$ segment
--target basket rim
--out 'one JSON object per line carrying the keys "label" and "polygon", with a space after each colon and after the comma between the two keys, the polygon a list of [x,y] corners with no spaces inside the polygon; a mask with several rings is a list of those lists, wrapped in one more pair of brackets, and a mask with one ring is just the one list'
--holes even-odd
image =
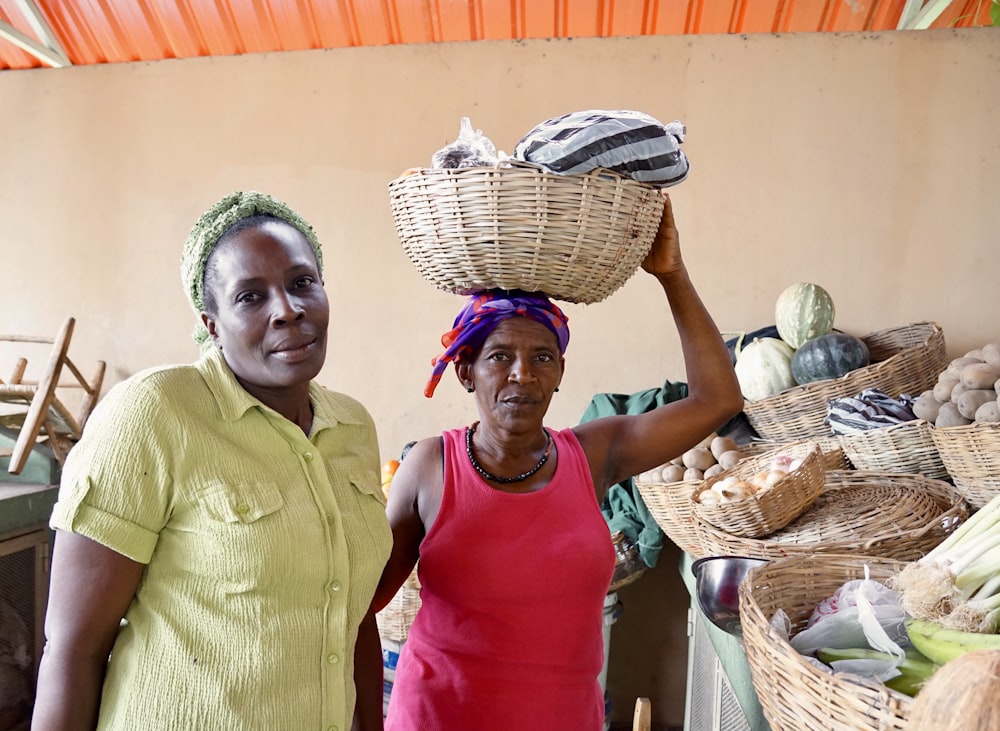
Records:
{"label": "basket rim", "polygon": [[598,167],[588,171],[575,173],[557,173],[535,163],[509,158],[487,166],[474,166],[459,168],[438,168],[418,166],[408,169],[405,173],[390,180],[387,184],[390,188],[399,183],[415,176],[426,177],[436,176],[443,177],[470,177],[501,173],[508,171],[531,172],[558,180],[579,180],[589,178],[617,179],[622,182],[634,184],[642,188],[662,193],[662,188],[634,179],[630,176],[608,168]]}

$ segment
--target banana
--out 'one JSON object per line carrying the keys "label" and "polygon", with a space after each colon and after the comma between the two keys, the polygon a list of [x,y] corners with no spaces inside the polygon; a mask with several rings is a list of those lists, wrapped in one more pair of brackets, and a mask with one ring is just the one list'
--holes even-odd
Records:
{"label": "banana", "polygon": [[1000,649],[1000,634],[969,632],[947,628],[935,622],[926,619],[908,618],[905,623],[906,631],[913,646],[929,659],[940,665],[968,652],[981,649]]}
{"label": "banana", "polygon": [[[884,682],[886,686],[909,696],[915,696],[926,681],[932,676],[939,666],[914,648],[905,648],[905,658],[896,665],[901,674]],[[828,664],[842,660],[877,660],[895,664],[897,659],[894,655],[866,648],[835,649],[831,648],[821,648],[815,651],[816,658]]]}

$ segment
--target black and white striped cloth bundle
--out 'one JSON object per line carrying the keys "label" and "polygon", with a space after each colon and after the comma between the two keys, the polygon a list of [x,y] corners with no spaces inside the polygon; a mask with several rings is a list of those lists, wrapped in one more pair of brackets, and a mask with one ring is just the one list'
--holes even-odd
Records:
{"label": "black and white striped cloth bundle", "polygon": [[600,167],[631,177],[636,181],[663,188],[675,185],[685,179],[689,171],[689,161],[680,147],[686,133],[685,125],[678,120],[665,125],[648,114],[627,110],[590,110],[566,114],[542,122],[525,135],[517,144],[511,157],[517,160],[533,163],[555,173],[563,174],[584,173]]}
{"label": "black and white striped cloth bundle", "polygon": [[906,394],[901,394],[897,400],[878,389],[870,388],[863,391],[855,397],[845,397],[832,399],[828,402],[827,415],[824,422],[831,427],[834,434],[848,434],[908,422],[917,418],[913,412],[912,407],[916,399]]}

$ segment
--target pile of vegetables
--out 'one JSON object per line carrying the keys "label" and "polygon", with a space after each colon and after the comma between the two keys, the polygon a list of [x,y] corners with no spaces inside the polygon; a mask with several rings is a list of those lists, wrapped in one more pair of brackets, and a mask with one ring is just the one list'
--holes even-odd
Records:
{"label": "pile of vegetables", "polygon": [[800,282],[787,287],[779,296],[775,305],[775,328],[779,337],[759,337],[744,345],[741,341],[737,343],[735,369],[744,397],[750,401],[757,401],[798,385],[840,377],[870,363],[869,347],[859,338],[833,329],[836,311],[832,298],[826,290],[814,283]]}
{"label": "pile of vegetables", "polygon": [[696,492],[693,497],[698,502],[707,506],[711,506],[739,501],[768,490],[789,473],[797,469],[802,463],[802,458],[793,458],[787,455],[775,455],[766,467],[745,479],[736,474],[729,475],[713,483],[710,488]]}
{"label": "pile of vegetables", "polygon": [[698,481],[715,475],[725,470],[733,468],[743,456],[738,445],[733,439],[712,433],[697,445],[679,456],[664,464],[636,476],[640,482],[670,484],[683,481]]}
{"label": "pile of vegetables", "polygon": [[[906,644],[902,647],[885,647],[876,642],[853,641],[847,646],[826,646],[809,649],[797,635],[791,642],[796,649],[828,665],[834,670],[862,674],[873,667],[894,669],[884,684],[900,692],[919,697],[932,680],[947,668],[950,676],[953,662],[970,654],[993,650],[993,662],[1000,656],[1000,498],[999,494],[950,534],[944,541],[923,557],[908,564],[879,589],[894,593],[897,598]],[[891,631],[900,623],[885,612],[885,629]],[[994,697],[997,680],[994,676],[990,693]]]}
{"label": "pile of vegetables", "polygon": [[940,373],[934,388],[921,393],[914,405],[915,415],[939,427],[961,426],[976,423],[1000,423],[1000,343],[992,342],[952,360],[944,371]]}

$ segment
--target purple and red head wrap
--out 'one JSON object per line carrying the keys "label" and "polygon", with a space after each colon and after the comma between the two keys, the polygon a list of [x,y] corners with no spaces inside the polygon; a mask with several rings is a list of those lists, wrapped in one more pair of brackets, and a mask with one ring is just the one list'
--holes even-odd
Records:
{"label": "purple and red head wrap", "polygon": [[569,341],[568,318],[556,305],[543,295],[512,290],[488,290],[470,296],[462,310],[456,318],[452,329],[442,335],[441,341],[446,351],[432,360],[433,371],[423,391],[426,397],[431,398],[449,362],[457,362],[476,353],[500,321],[520,316],[527,317],[547,326],[556,336],[560,353],[564,353]]}

